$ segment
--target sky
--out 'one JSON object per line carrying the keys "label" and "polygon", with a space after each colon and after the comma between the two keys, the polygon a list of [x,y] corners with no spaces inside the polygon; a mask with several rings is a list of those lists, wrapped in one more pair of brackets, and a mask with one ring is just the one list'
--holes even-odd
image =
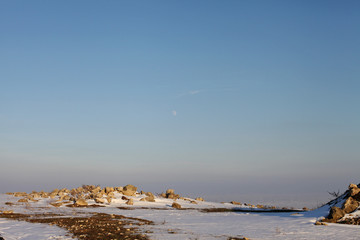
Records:
{"label": "sky", "polygon": [[159,192],[172,188],[185,195],[198,194],[215,200],[225,196],[238,199],[241,194],[307,194],[345,189],[350,182],[360,183],[358,172],[360,168],[360,93],[360,5],[359,1],[215,1],[211,0],[97,1],[4,1],[0,5],[0,191],[27,191],[92,184],[106,186],[137,185],[141,190]]}

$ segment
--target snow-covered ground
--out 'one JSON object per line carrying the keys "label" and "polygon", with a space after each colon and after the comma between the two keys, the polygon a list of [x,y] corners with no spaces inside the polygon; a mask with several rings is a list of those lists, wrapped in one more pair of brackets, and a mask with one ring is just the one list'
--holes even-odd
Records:
{"label": "snow-covered ground", "polygon": [[[10,195],[0,194],[0,210],[12,210],[16,213],[23,213],[27,214],[48,212],[61,214],[74,217],[74,214],[92,212],[98,212],[121,215],[154,221],[156,225],[143,225],[144,231],[151,230],[150,239],[226,239],[230,237],[246,237],[252,239],[327,239],[360,239],[360,226],[333,224],[326,226],[314,226],[316,220],[328,214],[328,206],[313,211],[297,213],[249,212],[203,212],[198,209],[213,208],[232,208],[236,207],[246,210],[253,210],[249,206],[197,201],[197,205],[185,200],[176,200],[185,210],[179,210],[171,207],[173,199],[156,198],[156,202],[150,202],[138,201],[145,195],[139,195],[135,197],[129,197],[134,199],[134,206],[127,206],[120,193],[115,193],[115,197],[110,204],[103,204],[107,207],[91,208],[70,208],[63,206],[57,208],[48,204],[55,199],[45,198],[40,198],[38,202],[17,203],[18,198]],[[0,234],[6,240],[24,239],[28,240],[55,239],[71,239],[63,229],[45,224],[38,224],[0,218]],[[5,202],[13,202],[17,205],[5,205]],[[88,204],[94,204],[93,200],[88,200]],[[118,209],[124,206],[128,209]]]}

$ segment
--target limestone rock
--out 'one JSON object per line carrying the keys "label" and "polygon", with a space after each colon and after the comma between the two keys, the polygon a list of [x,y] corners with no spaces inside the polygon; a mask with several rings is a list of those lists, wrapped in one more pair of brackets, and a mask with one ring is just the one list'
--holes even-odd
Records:
{"label": "limestone rock", "polygon": [[129,196],[135,196],[135,194],[137,189],[138,188],[132,185],[127,185],[123,188],[122,192],[124,195]]}
{"label": "limestone rock", "polygon": [[133,205],[134,203],[133,199],[129,199],[126,203],[128,205]]}
{"label": "limestone rock", "polygon": [[105,202],[105,200],[100,198],[96,198],[93,200],[97,203],[104,204]]}
{"label": "limestone rock", "polygon": [[174,189],[167,189],[166,191],[166,195],[174,194]]}
{"label": "limestone rock", "polygon": [[114,188],[112,187],[105,187],[105,193],[107,193],[107,194],[114,191]]}
{"label": "limestone rock", "polygon": [[64,204],[61,202],[53,202],[55,203],[51,203],[49,204],[55,207],[59,207]]}
{"label": "limestone rock", "polygon": [[205,200],[201,197],[199,197],[194,200],[198,201],[203,201]]}
{"label": "limestone rock", "polygon": [[327,222],[334,223],[338,221],[340,219],[345,215],[345,211],[337,207],[332,207],[330,211],[329,216],[323,220],[323,222]]}
{"label": "limestone rock", "polygon": [[15,212],[12,210],[6,210],[1,213],[6,214],[11,214]]}
{"label": "limestone rock", "polygon": [[175,202],[173,202],[172,207],[177,209],[181,209],[181,205]]}
{"label": "limestone rock", "polygon": [[18,202],[22,202],[27,203],[28,201],[28,199],[24,198],[20,199],[19,198]]}
{"label": "limestone rock", "polygon": [[359,206],[359,202],[356,201],[356,200],[351,197],[349,197],[345,202],[343,205],[342,209],[346,212],[344,213],[350,213],[356,210]]}
{"label": "limestone rock", "polygon": [[239,202],[233,201],[229,202],[234,205],[241,205],[241,203]]}
{"label": "limestone rock", "polygon": [[79,206],[86,206],[89,204],[86,202],[87,201],[81,198],[80,198],[76,200],[75,204]]}

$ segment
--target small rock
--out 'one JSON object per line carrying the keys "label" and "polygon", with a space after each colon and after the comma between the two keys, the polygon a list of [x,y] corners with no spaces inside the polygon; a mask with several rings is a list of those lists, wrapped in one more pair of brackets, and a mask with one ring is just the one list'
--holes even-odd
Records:
{"label": "small rock", "polygon": [[194,200],[198,201],[203,201],[205,200],[201,197],[199,197]]}
{"label": "small rock", "polygon": [[6,210],[1,213],[5,214],[12,214],[15,212],[12,210]]}
{"label": "small rock", "polygon": [[134,203],[133,199],[129,199],[126,203],[128,205],[133,205]]}
{"label": "small rock", "polygon": [[323,222],[317,221],[316,220],[315,225],[323,225],[327,226],[327,224]]}
{"label": "small rock", "polygon": [[61,202],[53,202],[55,203],[51,203],[49,204],[55,207],[59,207],[63,205],[63,203]]}
{"label": "small rock", "polygon": [[86,206],[89,204],[86,202],[87,201],[81,198],[79,199],[77,199],[75,203],[76,205],[81,206]]}
{"label": "small rock", "polygon": [[96,198],[93,200],[97,203],[104,204],[105,202],[105,200],[100,198]]}
{"label": "small rock", "polygon": [[130,199],[124,196],[122,196],[121,199],[126,201]]}
{"label": "small rock", "polygon": [[241,205],[241,202],[231,201],[230,203],[234,205]]}
{"label": "small rock", "polygon": [[175,202],[173,202],[172,207],[177,209],[181,209],[181,205]]}
{"label": "small rock", "polygon": [[28,201],[28,199],[24,198],[23,199],[19,199],[18,202],[22,202],[27,203]]}

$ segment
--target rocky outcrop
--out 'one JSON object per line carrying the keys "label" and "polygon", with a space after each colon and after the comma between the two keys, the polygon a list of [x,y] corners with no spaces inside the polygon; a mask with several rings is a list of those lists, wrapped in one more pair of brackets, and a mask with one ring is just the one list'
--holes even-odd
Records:
{"label": "rocky outcrop", "polygon": [[[329,214],[326,218],[321,221],[325,222],[329,222],[334,223],[338,222],[347,214],[349,214],[355,211],[359,208],[360,204],[359,202],[360,198],[360,189],[358,185],[352,184],[350,184],[347,191],[343,194],[337,198],[333,200],[328,203],[329,206],[332,206],[330,210]],[[337,204],[343,202],[342,207],[340,208],[335,206]]]}

